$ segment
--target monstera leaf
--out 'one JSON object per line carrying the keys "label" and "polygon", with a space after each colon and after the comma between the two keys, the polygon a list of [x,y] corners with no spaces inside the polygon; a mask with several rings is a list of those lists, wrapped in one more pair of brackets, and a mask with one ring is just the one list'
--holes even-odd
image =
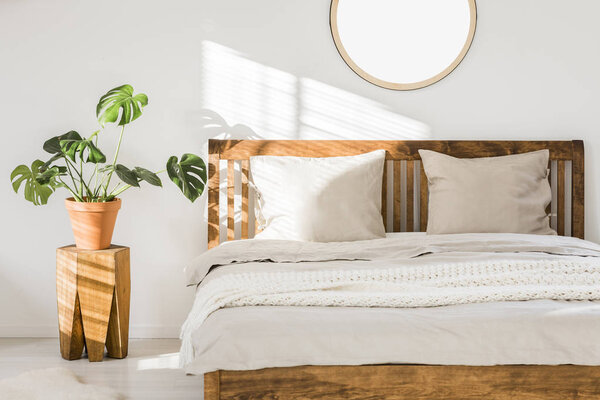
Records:
{"label": "monstera leaf", "polygon": [[48,199],[55,189],[56,188],[62,185],[56,181],[54,177],[49,178],[46,184],[39,183],[37,179],[46,171],[41,170],[45,162],[36,159],[31,165],[31,169],[25,165],[19,165],[11,172],[11,183],[16,194],[23,183],[24,183],[24,195],[25,199],[31,202],[35,205],[42,205],[46,204]]}
{"label": "monstera leaf", "polygon": [[107,123],[115,123],[119,117],[119,111],[121,111],[121,117],[118,124],[122,126],[127,124],[138,118],[142,113],[142,108],[148,104],[148,97],[144,94],[140,94],[134,95],[132,86],[127,84],[113,89],[100,98],[99,102],[96,108],[96,114],[99,122],[103,126]]}
{"label": "monstera leaf", "polygon": [[[47,140],[43,146],[44,150],[54,155],[50,160],[45,163],[45,167],[48,167],[51,163],[64,155],[69,157],[73,161],[75,161],[75,155],[79,152],[82,157],[85,150],[87,150],[87,157],[86,162],[98,163],[102,163],[106,161],[106,157],[96,146],[91,139],[82,138],[78,132],[74,131],[70,131],[65,134],[57,136]],[[93,137],[97,132],[92,135]]]}
{"label": "monstera leaf", "polygon": [[98,147],[89,139],[61,139],[59,142],[62,153],[74,161],[78,152],[80,159],[84,157],[85,150],[87,150],[87,157],[86,162],[96,163],[103,163],[106,161],[106,157]]}
{"label": "monstera leaf", "polygon": [[152,185],[162,187],[162,182],[158,175],[153,172],[141,167],[136,167],[132,170],[137,176],[139,179],[147,182]]}
{"label": "monstera leaf", "polygon": [[138,178],[135,172],[131,170],[125,166],[121,164],[117,164],[114,170],[119,178],[125,183],[135,187],[139,187]]}
{"label": "monstera leaf", "polygon": [[139,181],[145,181],[152,185],[157,186],[162,186],[162,182],[160,178],[153,172],[141,167],[135,167],[132,169],[130,169],[121,164],[117,164],[114,169],[118,177],[124,182],[132,186],[139,187]]}
{"label": "monstera leaf", "polygon": [[62,135],[56,136],[48,140],[44,143],[43,148],[46,152],[53,154],[62,154],[60,143],[61,140],[81,140],[82,138],[77,131],[70,131]]}
{"label": "monstera leaf", "polygon": [[56,182],[56,178],[60,176],[65,176],[68,168],[61,166],[53,166],[49,168],[42,166],[40,169],[41,173],[35,178],[36,182],[43,185],[53,184]]}
{"label": "monstera leaf", "polygon": [[184,195],[193,203],[203,192],[207,179],[207,172],[205,163],[201,158],[193,154],[186,153],[182,156],[179,162],[176,156],[170,157],[167,162],[167,172],[171,180],[177,185]]}

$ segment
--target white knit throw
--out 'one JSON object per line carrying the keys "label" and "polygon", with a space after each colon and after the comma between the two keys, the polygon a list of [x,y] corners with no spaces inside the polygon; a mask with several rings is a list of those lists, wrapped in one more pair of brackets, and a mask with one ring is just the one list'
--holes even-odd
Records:
{"label": "white knit throw", "polygon": [[600,300],[600,259],[567,257],[559,260],[516,260],[406,266],[383,269],[261,272],[233,273],[214,278],[204,284],[198,292],[191,312],[182,328],[181,367],[194,360],[191,338],[193,333],[212,312],[226,307],[266,305],[275,306],[349,306],[372,307],[427,307],[469,303],[545,299],[568,300]]}

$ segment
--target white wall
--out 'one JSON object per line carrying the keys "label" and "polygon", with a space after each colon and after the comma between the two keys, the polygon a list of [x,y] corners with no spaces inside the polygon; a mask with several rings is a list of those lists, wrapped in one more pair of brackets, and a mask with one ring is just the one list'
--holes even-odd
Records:
{"label": "white wall", "polygon": [[[128,82],[151,98],[144,116],[129,127],[122,151],[122,163],[160,169],[169,155],[205,151],[207,137],[324,138],[584,139],[586,147],[586,227],[588,239],[600,240],[599,216],[596,205],[599,193],[600,166],[595,158],[600,152],[599,127],[600,49],[598,45],[600,4],[597,0],[478,0],[478,28],[471,50],[460,66],[447,78],[431,87],[411,92],[386,91],[362,80],[345,65],[332,43],[328,23],[329,0],[221,0],[217,1],[175,0],[167,2],[136,0],[107,0],[100,2],[68,0],[1,0],[0,5],[0,113],[4,143],[0,166],[5,181],[0,187],[0,335],[56,335],[55,248],[73,241],[62,200],[66,194],[56,194],[45,207],[35,207],[12,192],[8,177],[14,166],[45,155],[40,147],[45,139],[74,128],[87,135],[95,129],[94,107],[99,96],[111,87]],[[193,289],[183,287],[182,265],[206,247],[205,197],[191,205],[168,181],[163,189],[148,187],[126,193],[113,241],[132,247],[132,336],[175,336],[192,302]],[[109,131],[102,140],[103,148],[112,153],[115,131]]]}

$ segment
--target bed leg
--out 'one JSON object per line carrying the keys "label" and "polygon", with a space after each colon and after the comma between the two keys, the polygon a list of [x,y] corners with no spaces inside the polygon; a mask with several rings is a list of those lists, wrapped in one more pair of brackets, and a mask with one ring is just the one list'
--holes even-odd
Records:
{"label": "bed leg", "polygon": [[204,400],[220,400],[220,371],[217,371],[212,372],[204,374]]}

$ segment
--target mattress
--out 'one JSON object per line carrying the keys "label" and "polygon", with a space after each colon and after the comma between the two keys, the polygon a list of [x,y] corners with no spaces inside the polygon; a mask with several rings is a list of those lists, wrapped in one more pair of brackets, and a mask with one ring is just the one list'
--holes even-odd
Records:
{"label": "mattress", "polygon": [[187,271],[190,283],[198,284],[195,304],[182,330],[182,363],[187,373],[200,374],[220,369],[241,370],[304,365],[431,364],[453,365],[560,364],[600,365],[600,246],[579,239],[529,235],[468,234],[439,237],[410,235],[378,240],[335,245],[255,241],[232,242],[205,253]]}
{"label": "mattress", "polygon": [[600,365],[600,301],[570,301],[536,300],[534,301],[482,303],[425,308],[295,307],[257,306],[225,308],[212,313],[193,335],[196,359],[185,367],[186,373],[201,374],[219,369],[230,370],[242,370],[303,365],[351,365],[392,363],[458,365],[537,364],[551,365],[558,364]]}

